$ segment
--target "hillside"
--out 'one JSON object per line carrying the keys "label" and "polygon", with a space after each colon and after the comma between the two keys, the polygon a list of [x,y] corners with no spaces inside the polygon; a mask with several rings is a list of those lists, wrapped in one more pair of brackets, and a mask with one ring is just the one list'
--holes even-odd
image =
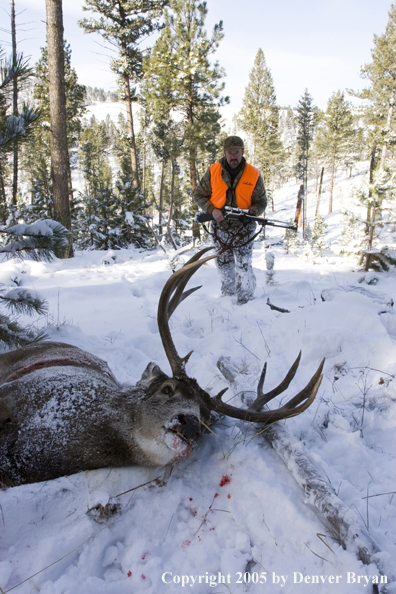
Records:
{"label": "hillside", "polygon": [[[284,376],[301,349],[301,366],[286,395],[292,396],[304,387],[325,356],[324,377],[315,402],[306,412],[285,422],[292,449],[307,455],[324,484],[332,488],[348,513],[353,528],[369,535],[380,551],[367,566],[358,559],[353,541],[344,549],[314,507],[314,495],[301,489],[294,477],[293,458],[288,467],[257,427],[224,417],[201,439],[191,456],[166,469],[134,467],[96,470],[37,484],[16,487],[0,492],[1,525],[0,586],[5,593],[80,594],[166,594],[189,590],[195,594],[228,594],[273,592],[314,594],[377,592],[396,593],[395,580],[384,588],[381,567],[390,582],[396,579],[396,390],[396,321],[393,304],[396,296],[396,275],[393,269],[385,273],[361,272],[354,257],[343,254],[341,208],[356,209],[352,189],[363,181],[366,165],[362,163],[351,178],[340,172],[334,199],[336,212],[326,216],[328,193],[323,194],[321,212],[325,215],[328,249],[320,256],[301,246],[286,253],[283,229],[267,230],[267,240],[255,242],[253,264],[257,278],[256,299],[239,308],[233,297],[220,298],[219,281],[213,261],[202,267],[188,286],[203,286],[180,305],[172,317],[172,333],[180,355],[194,350],[186,371],[213,395],[228,386],[224,399],[239,407],[253,397],[264,361],[268,363],[266,389],[274,387]],[[50,315],[44,322],[51,339],[74,344],[106,360],[120,384],[135,385],[149,361],[154,361],[168,374],[170,369],[158,333],[156,314],[160,291],[171,273],[169,262],[174,253],[125,249],[109,254],[96,251],[77,253],[72,260],[43,263],[8,261],[0,266],[0,281],[8,285],[16,277],[48,299]],[[289,221],[294,215],[298,185],[290,185],[274,193],[275,212],[267,212],[267,217]],[[221,356],[234,371],[236,380],[230,385],[216,365]],[[264,255],[270,251],[275,257],[274,271],[267,271]],[[313,223],[314,193],[311,187],[309,218]],[[269,307],[268,302],[289,312],[282,313]],[[193,251],[179,256],[186,261]]]}

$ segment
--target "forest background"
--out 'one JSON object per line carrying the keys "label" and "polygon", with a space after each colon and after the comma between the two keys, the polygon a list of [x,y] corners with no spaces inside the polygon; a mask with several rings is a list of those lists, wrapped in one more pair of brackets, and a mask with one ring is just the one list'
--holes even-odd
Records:
{"label": "forest background", "polygon": [[[71,256],[74,249],[117,249],[131,244],[148,249],[158,245],[178,248],[191,241],[191,228],[197,241],[201,230],[194,228],[192,194],[206,167],[222,155],[222,141],[227,134],[238,133],[246,139],[246,158],[263,172],[270,206],[274,210],[273,191],[294,179],[301,180],[298,207],[302,241],[317,241],[325,226],[323,214],[333,210],[334,179],[340,166],[352,175],[354,163],[369,161],[368,186],[356,199],[368,209],[362,222],[352,215],[346,225],[365,229],[358,256],[367,269],[392,263],[391,246],[376,245],[376,228],[393,224],[392,194],[394,187],[394,103],[396,84],[396,8],[348,1],[341,14],[334,2],[314,9],[308,1],[298,9],[290,2],[287,16],[276,9],[269,11],[252,1],[246,8],[246,27],[241,27],[237,7],[229,5],[223,22],[230,23],[230,35],[223,23],[220,2],[200,3],[195,0],[126,0],[116,3],[106,0],[87,0],[81,5],[71,2],[62,8],[62,0],[46,0],[47,16],[40,14],[37,3],[25,1],[26,11],[12,0],[3,10],[2,40],[0,102],[0,219],[4,231],[17,223],[30,224],[39,219],[55,219],[72,232],[68,250],[56,255]],[[103,122],[89,115],[89,107],[95,100],[120,101],[124,108],[116,121],[109,116]],[[308,180],[315,180],[316,215],[312,230],[307,218]],[[51,59],[59,54],[48,32],[57,30],[65,58],[51,77]],[[330,175],[329,204],[320,205],[323,174]],[[54,89],[63,85],[65,108],[54,106]],[[87,42],[94,43],[96,67],[90,60]],[[57,128],[53,113],[62,113],[64,128]]]}

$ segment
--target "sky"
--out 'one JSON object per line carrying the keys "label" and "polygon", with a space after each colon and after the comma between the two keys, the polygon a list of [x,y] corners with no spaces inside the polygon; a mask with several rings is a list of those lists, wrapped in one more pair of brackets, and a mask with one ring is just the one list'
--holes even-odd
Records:
{"label": "sky", "polygon": [[[242,4],[236,0],[208,0],[207,31],[211,31],[215,23],[223,21],[224,37],[214,57],[226,71],[226,92],[232,102],[223,111],[228,120],[241,108],[244,93],[258,48],[262,49],[273,78],[278,101],[281,106],[295,106],[307,88],[317,106],[324,110],[332,93],[349,88],[357,90],[365,87],[365,81],[360,78],[360,68],[370,61],[374,34],[381,35],[385,30],[391,4],[389,0],[326,0],[322,2],[315,0],[285,0],[269,3],[264,0],[246,0]],[[78,74],[79,82],[88,86],[96,86],[109,90],[116,90],[115,77],[109,67],[110,52],[103,47],[100,34],[85,34],[76,21],[89,13],[82,12],[83,0],[68,0],[63,2],[65,37],[72,47],[72,63]],[[35,62],[40,54],[40,49],[45,43],[45,0],[16,0],[19,48]],[[8,29],[9,1],[0,0],[1,29]],[[0,39],[4,49],[9,48],[9,35],[1,30]]]}

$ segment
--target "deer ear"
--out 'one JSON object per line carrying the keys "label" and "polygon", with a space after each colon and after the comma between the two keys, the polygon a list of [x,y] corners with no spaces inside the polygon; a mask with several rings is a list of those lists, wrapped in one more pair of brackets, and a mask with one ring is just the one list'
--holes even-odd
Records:
{"label": "deer ear", "polygon": [[143,373],[141,378],[137,384],[138,387],[147,388],[154,382],[163,381],[170,378],[154,363],[150,362],[147,366]]}

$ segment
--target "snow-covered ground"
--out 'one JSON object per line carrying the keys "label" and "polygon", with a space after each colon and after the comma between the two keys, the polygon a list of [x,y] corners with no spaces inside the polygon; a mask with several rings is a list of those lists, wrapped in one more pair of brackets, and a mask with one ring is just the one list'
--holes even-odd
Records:
{"label": "snow-covered ground", "polygon": [[125,105],[123,102],[103,102],[95,101],[87,107],[87,112],[85,117],[88,119],[93,116],[100,121],[105,120],[108,116],[116,125],[120,114],[126,119],[127,117]]}
{"label": "snow-covered ground", "polygon": [[[191,457],[174,464],[172,468],[143,468],[101,469],[38,484],[10,488],[0,493],[0,592],[56,594],[163,594],[181,592],[229,594],[274,592],[319,594],[375,592],[372,583],[382,579],[376,564],[363,565],[351,548],[343,549],[308,504],[307,498],[284,464],[256,428],[224,417],[200,440]],[[179,306],[170,322],[179,354],[194,351],[186,370],[212,395],[229,386],[224,398],[239,406],[254,393],[264,361],[268,362],[266,388],[277,385],[302,349],[302,364],[287,394],[296,393],[305,385],[325,356],[324,377],[314,404],[300,416],[284,422],[294,441],[304,448],[320,475],[331,485],[346,508],[350,508],[386,556],[396,559],[396,320],[392,303],[396,296],[396,273],[363,273],[351,258],[327,252],[318,258],[300,258],[286,252],[280,242],[284,231],[268,230],[275,266],[272,279],[266,269],[264,244],[255,244],[253,264],[257,278],[256,299],[239,308],[231,297],[220,299],[218,276],[213,261],[201,268],[189,285],[204,285]],[[50,338],[79,346],[107,361],[119,383],[136,384],[149,361],[155,361],[167,374],[170,370],[157,329],[156,314],[160,290],[171,273],[168,257],[162,251],[140,252],[134,249],[117,251],[115,263],[103,265],[104,252],[78,252],[72,260],[41,263],[8,261],[0,265],[0,282],[9,283],[17,275],[25,285],[48,299],[50,314],[46,321]],[[290,220],[294,211],[298,187],[291,185],[275,193],[276,219]],[[335,194],[335,208],[347,203],[351,186],[362,178],[357,176],[351,180],[340,177]],[[327,237],[335,246],[341,235],[341,218],[336,212],[327,218]],[[216,365],[222,355],[239,371],[235,382],[230,386]],[[281,313],[267,306],[268,301],[290,312]],[[395,583],[387,585],[387,592],[396,592]],[[326,193],[322,208],[326,212]]]}

